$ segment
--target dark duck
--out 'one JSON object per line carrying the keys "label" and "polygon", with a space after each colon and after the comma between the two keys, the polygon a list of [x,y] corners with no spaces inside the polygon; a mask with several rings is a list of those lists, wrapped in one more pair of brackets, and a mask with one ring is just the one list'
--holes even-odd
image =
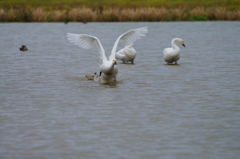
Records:
{"label": "dark duck", "polygon": [[21,52],[22,51],[27,51],[28,50],[26,46],[24,45],[23,44],[21,48],[19,48]]}

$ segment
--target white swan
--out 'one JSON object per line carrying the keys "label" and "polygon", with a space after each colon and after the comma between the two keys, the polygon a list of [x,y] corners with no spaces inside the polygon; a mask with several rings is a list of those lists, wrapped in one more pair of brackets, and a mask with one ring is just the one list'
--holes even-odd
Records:
{"label": "white swan", "polygon": [[[100,66],[100,71],[104,74],[103,82],[111,81],[112,79],[116,80],[116,76],[118,72],[117,63],[115,57],[115,53],[108,61],[105,55],[105,52],[103,48],[101,43],[98,38],[90,35],[84,34],[77,34],[67,33],[68,40],[78,46],[85,49],[88,49],[92,48],[93,44],[96,44],[99,50],[100,54],[100,58],[101,58],[103,63]],[[115,58],[112,58],[113,57]]]}
{"label": "white swan", "polygon": [[126,46],[122,49],[117,52],[115,56],[117,58],[115,59],[121,60],[124,64],[125,62],[129,62],[133,63],[135,58],[137,54],[136,50],[131,46],[133,46],[133,42],[131,45]]}
{"label": "white swan", "polygon": [[165,48],[163,51],[165,63],[166,61],[168,65],[169,64],[175,62],[176,65],[177,63],[177,62],[180,58],[180,48],[174,43],[177,42],[184,46],[185,47],[184,41],[180,38],[174,38],[171,42],[172,47],[170,48]]}
{"label": "white swan", "polygon": [[[118,37],[118,38],[115,43],[112,50],[111,55],[110,55],[108,60],[107,60],[104,49],[103,48],[101,43],[98,38],[90,35],[84,34],[79,34],[67,33],[68,40],[78,46],[85,49],[89,49],[92,48],[93,44],[96,44],[97,48],[98,47],[100,54],[100,58],[102,59],[102,63],[100,66],[100,76],[102,76],[103,77],[99,78],[103,83],[112,81],[114,79],[116,82],[116,76],[118,72],[117,62],[115,56],[117,48],[118,45],[120,40],[123,40],[125,43],[126,44],[132,43],[138,39],[140,39],[141,36],[145,36],[145,32],[143,28],[139,28],[137,29],[132,29]],[[102,74],[103,72],[103,76]]]}
{"label": "white swan", "polygon": [[138,39],[142,38],[140,36],[145,36],[145,35],[148,31],[147,27],[141,27],[143,28],[139,28],[131,30],[125,33],[118,38],[121,38],[119,39],[124,41],[126,46],[122,49],[117,52],[115,56],[117,58],[115,59],[121,60],[124,64],[125,62],[129,62],[133,63],[135,58],[137,54],[136,50],[133,47],[133,43],[131,43],[129,38],[127,40],[126,36],[128,36],[134,33],[138,34],[139,36],[139,37],[136,38]]}

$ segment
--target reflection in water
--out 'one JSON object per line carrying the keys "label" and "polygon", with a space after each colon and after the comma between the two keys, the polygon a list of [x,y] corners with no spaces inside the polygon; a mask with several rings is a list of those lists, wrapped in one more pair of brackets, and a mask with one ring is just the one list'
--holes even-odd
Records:
{"label": "reflection in water", "polygon": [[116,88],[118,83],[121,83],[118,81],[112,81],[114,82],[102,83],[102,85],[106,88]]}
{"label": "reflection in water", "polygon": [[168,64],[163,64],[166,66],[180,66],[180,64],[177,64],[172,63]]}

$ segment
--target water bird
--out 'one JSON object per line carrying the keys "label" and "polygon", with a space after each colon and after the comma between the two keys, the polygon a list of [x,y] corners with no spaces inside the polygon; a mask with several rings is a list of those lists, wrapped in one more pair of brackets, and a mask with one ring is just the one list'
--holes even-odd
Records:
{"label": "water bird", "polygon": [[[136,40],[141,38],[141,36],[145,36],[145,35],[148,31],[147,27],[143,27],[141,28],[133,29],[123,34],[119,37],[119,39],[125,42],[125,47],[117,52],[115,56],[117,60],[121,60],[123,63],[128,62],[129,62],[133,63],[135,58],[136,58],[137,53],[135,49],[133,47],[133,42]],[[133,33],[137,35],[137,37],[128,37]],[[137,38],[135,39],[131,39],[129,38]]]}
{"label": "water bird", "polygon": [[112,81],[112,80],[116,81],[116,76],[118,72],[117,61],[115,57],[116,51],[120,40],[124,40],[127,44],[132,43],[138,39],[140,39],[141,36],[145,36],[145,34],[144,34],[146,29],[139,28],[137,29],[132,29],[118,37],[118,38],[115,43],[111,52],[111,54],[108,59],[106,58],[105,51],[99,39],[98,38],[91,35],[83,34],[79,34],[67,33],[67,35],[69,42],[73,43],[78,46],[85,49],[91,49],[94,43],[97,47],[100,53],[100,59],[102,60],[102,64],[100,66],[100,70],[102,74],[100,79],[103,83]]}
{"label": "water bird", "polygon": [[177,42],[184,46],[185,47],[184,41],[180,38],[174,38],[171,42],[172,47],[170,48],[165,48],[163,51],[165,63],[166,61],[168,65],[169,64],[175,62],[176,65],[177,63],[177,62],[180,58],[180,48],[174,43]]}
{"label": "water bird", "polygon": [[137,54],[136,50],[133,48],[133,43],[129,45],[124,47],[124,48],[118,51],[115,56],[116,58],[116,59],[120,60],[124,63],[129,62],[134,63],[134,60]]}
{"label": "water bird", "polygon": [[94,74],[95,75],[86,75],[84,76],[88,79],[85,80],[89,81],[87,80],[93,80],[97,82],[101,82],[101,71],[99,76],[96,71]]}
{"label": "water bird", "polygon": [[97,75],[96,71],[94,74],[94,81],[97,82],[101,82],[101,74],[99,75]]}
{"label": "water bird", "polygon": [[87,81],[90,80],[94,80],[94,76],[90,75],[85,75]]}
{"label": "water bird", "polygon": [[21,48],[19,48],[21,52],[22,51],[27,51],[28,50],[26,46],[24,45],[23,44]]}

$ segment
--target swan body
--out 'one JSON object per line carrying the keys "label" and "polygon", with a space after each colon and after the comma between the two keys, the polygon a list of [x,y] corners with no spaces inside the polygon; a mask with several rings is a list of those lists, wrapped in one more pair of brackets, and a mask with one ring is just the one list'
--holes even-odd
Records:
{"label": "swan body", "polygon": [[110,60],[104,63],[100,66],[100,70],[103,74],[101,78],[103,80],[100,80],[104,83],[109,82],[107,81],[112,81],[113,78],[116,82],[116,76],[118,72],[117,61],[115,60],[111,60],[110,58]]}
{"label": "swan body", "polygon": [[184,41],[182,39],[178,38],[174,38],[171,42],[172,47],[170,48],[165,48],[163,51],[165,63],[166,61],[168,65],[169,64],[175,62],[176,65],[177,63],[177,62],[180,58],[180,48],[174,43],[177,42],[184,46],[185,47]]}
{"label": "swan body", "polygon": [[147,31],[147,27],[141,27],[143,28],[132,29],[118,37],[118,38],[115,43],[111,52],[111,54],[108,59],[106,58],[105,51],[99,39],[96,37],[90,35],[84,34],[79,34],[67,33],[68,40],[78,46],[85,49],[91,49],[94,43],[98,48],[102,62],[100,66],[100,70],[101,74],[100,77],[94,78],[104,83],[113,81],[114,79],[116,82],[116,76],[118,72],[117,61],[115,57],[116,52],[118,45],[120,41],[124,41],[126,45],[127,44],[131,44],[142,36],[144,36]]}
{"label": "swan body", "polygon": [[133,63],[135,58],[137,54],[136,50],[133,48],[133,43],[130,45],[126,46],[122,49],[117,52],[115,56],[117,58],[115,59],[121,60],[124,64],[125,62],[129,62]]}

